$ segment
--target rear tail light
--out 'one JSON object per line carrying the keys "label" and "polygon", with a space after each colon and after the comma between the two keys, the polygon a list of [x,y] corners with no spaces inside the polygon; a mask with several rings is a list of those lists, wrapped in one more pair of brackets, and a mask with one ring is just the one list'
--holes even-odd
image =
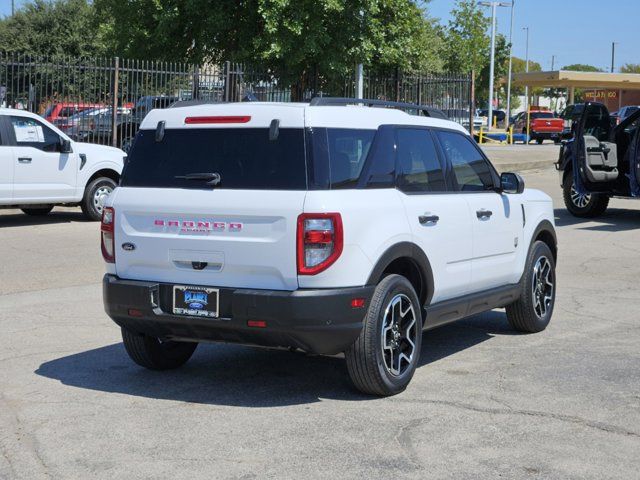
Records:
{"label": "rear tail light", "polygon": [[314,275],[325,270],[335,262],[342,253],[343,245],[343,227],[340,213],[323,213],[321,214],[303,214],[298,217],[297,234],[297,263],[299,275]]}
{"label": "rear tail light", "polygon": [[102,214],[101,233],[101,249],[104,260],[108,263],[115,263],[115,240],[114,236],[115,212],[113,208],[109,207],[105,207]]}

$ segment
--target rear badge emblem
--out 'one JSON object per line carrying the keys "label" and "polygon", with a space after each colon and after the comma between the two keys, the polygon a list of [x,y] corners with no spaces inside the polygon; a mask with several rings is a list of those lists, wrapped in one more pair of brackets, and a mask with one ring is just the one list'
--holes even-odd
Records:
{"label": "rear badge emblem", "polygon": [[122,245],[122,249],[126,251],[131,251],[135,250],[136,246],[132,243],[123,243]]}

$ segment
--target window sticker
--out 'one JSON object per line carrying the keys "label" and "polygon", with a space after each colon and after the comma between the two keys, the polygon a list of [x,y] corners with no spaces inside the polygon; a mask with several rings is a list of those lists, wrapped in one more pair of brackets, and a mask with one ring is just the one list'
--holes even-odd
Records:
{"label": "window sticker", "polygon": [[43,129],[42,126],[37,125],[19,124],[14,124],[14,129],[16,140],[16,142],[35,143],[43,143],[45,142]]}

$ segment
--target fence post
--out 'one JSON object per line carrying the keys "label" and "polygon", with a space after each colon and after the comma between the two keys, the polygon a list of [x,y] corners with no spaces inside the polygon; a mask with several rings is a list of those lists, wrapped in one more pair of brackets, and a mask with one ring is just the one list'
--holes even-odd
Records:
{"label": "fence post", "polygon": [[401,72],[399,67],[396,67],[395,74],[395,84],[396,96],[395,101],[398,102],[400,101],[400,89],[401,79],[400,81]]}
{"label": "fence post", "polygon": [[226,61],[224,64],[224,72],[223,70],[224,78],[224,96],[223,101],[225,102],[229,102],[230,100],[230,61]]}
{"label": "fence post", "polygon": [[469,116],[470,114],[469,123],[469,132],[472,137],[474,133],[474,123],[475,114],[474,110],[475,102],[475,73],[473,69],[471,72],[471,76],[469,84],[470,88],[469,97]]}
{"label": "fence post", "polygon": [[116,125],[117,123],[117,105],[118,101],[119,67],[119,57],[114,57],[114,70],[112,90],[112,116],[111,120],[112,136],[112,146],[118,147],[118,138]]}
{"label": "fence post", "polygon": [[195,100],[199,99],[199,85],[200,69],[199,65],[195,65],[194,68],[193,76],[192,81],[192,99]]}

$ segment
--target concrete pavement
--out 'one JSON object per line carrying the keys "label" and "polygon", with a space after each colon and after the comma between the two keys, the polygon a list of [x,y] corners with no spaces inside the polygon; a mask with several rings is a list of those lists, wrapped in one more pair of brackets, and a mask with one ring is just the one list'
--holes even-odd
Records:
{"label": "concrete pavement", "polygon": [[350,385],[343,360],[225,345],[200,345],[193,359],[182,369],[165,373],[145,371],[130,362],[121,344],[119,330],[102,311],[100,281],[103,269],[98,246],[98,224],[84,222],[78,209],[55,209],[52,216],[39,220],[12,211],[0,212],[0,479],[140,479],[363,478],[440,479],[445,478],[606,479],[637,478],[640,447],[640,291],[638,287],[640,202],[613,200],[607,215],[595,221],[582,221],[566,215],[554,170],[524,171],[526,185],[548,191],[555,199],[559,238],[558,295],[554,316],[546,332],[524,336],[510,330],[503,311],[493,311],[425,334],[420,365],[406,393],[382,400],[357,394]]}

